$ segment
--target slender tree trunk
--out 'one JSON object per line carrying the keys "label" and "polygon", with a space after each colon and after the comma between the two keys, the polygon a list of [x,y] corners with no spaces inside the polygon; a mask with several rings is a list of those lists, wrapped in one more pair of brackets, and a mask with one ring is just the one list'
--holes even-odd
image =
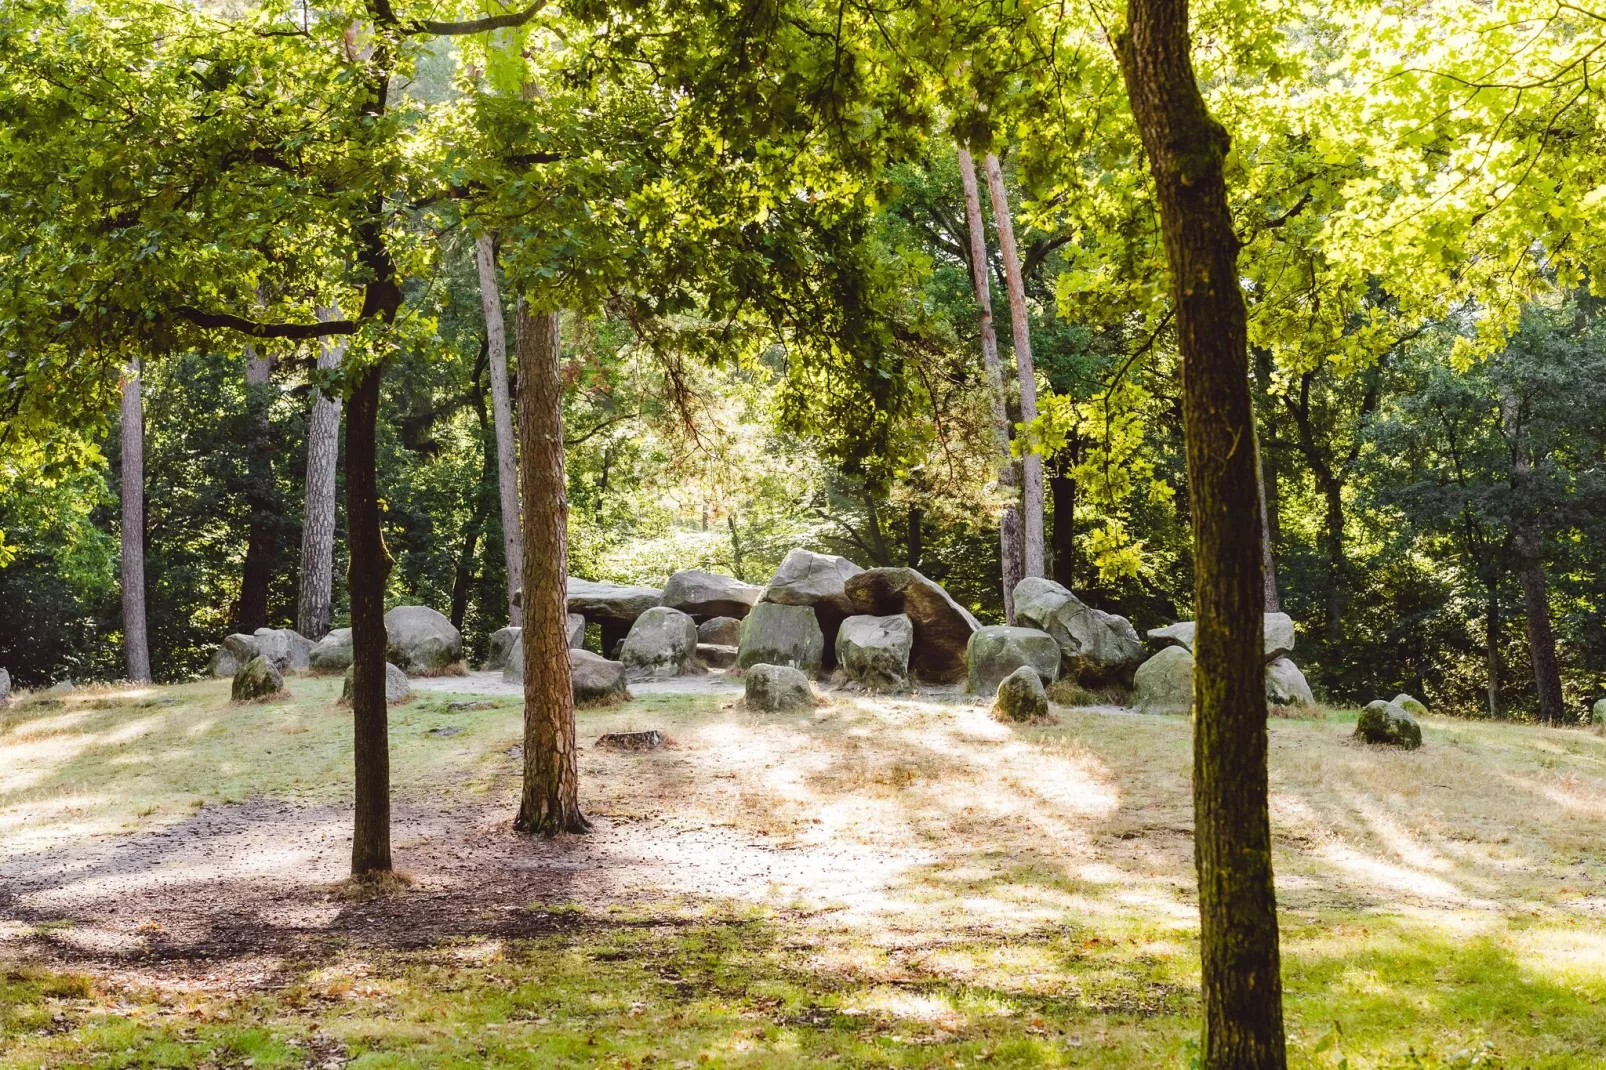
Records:
{"label": "slender tree trunk", "polygon": [[524,754],[523,791],[515,829],[548,837],[563,832],[587,832],[590,827],[580,808],[572,682],[567,637],[567,502],[562,416],[563,387],[559,359],[559,321],[556,313],[533,313],[521,299],[518,308],[518,376],[522,490],[524,503],[524,544],[529,550],[523,564]]}
{"label": "slender tree trunk", "polygon": [[[743,550],[739,535],[735,511],[733,510],[727,513],[727,522],[732,548],[732,561],[735,578],[740,581],[745,582],[745,570],[743,558]],[[706,529],[706,507],[705,509],[705,531]]]}
{"label": "slender tree trunk", "polygon": [[1261,523],[1262,568],[1263,572],[1263,607],[1266,612],[1280,612],[1280,607],[1270,533],[1264,460],[1261,456],[1257,440],[1257,461],[1256,468],[1258,505]]}
{"label": "slender tree trunk", "polygon": [[[315,391],[308,433],[307,458],[297,619],[297,630],[308,639],[318,640],[329,632],[332,621],[333,580],[333,549],[335,530],[336,480],[341,412],[341,398]],[[322,339],[316,367],[325,371],[338,367],[344,358],[346,343]],[[317,313],[321,321],[338,317],[338,309],[320,306]]]}
{"label": "slender tree trunk", "polygon": [[522,625],[522,609],[518,594],[523,559],[518,480],[511,397],[509,391],[505,329],[492,237],[487,233],[476,240],[476,255],[489,354],[489,369],[496,443],[498,477],[505,559],[508,577],[508,612],[510,625]]}
{"label": "slender tree trunk", "polygon": [[981,215],[979,189],[973,161],[968,149],[962,146],[958,150],[958,160],[964,195],[970,246],[972,280],[978,306],[982,353],[999,461],[997,483],[1008,499],[1000,519],[1000,551],[1003,593],[1006,621],[1013,626],[1015,619],[1013,591],[1023,576],[1022,549],[1016,468],[1010,449],[1010,427],[991,303],[985,230]]}
{"label": "slender tree trunk", "polygon": [[1324,631],[1328,642],[1337,643],[1342,637],[1343,593],[1347,581],[1348,565],[1344,542],[1344,510],[1341,485],[1333,478],[1319,479],[1325,502],[1325,525],[1324,538],[1328,563],[1328,579],[1324,602]]}
{"label": "slender tree trunk", "polygon": [[251,437],[247,445],[246,497],[249,516],[249,530],[235,631],[250,633],[267,625],[272,561],[276,543],[276,524],[279,511],[273,464],[274,445],[272,441],[269,408],[271,402],[269,383],[275,360],[271,355],[259,356],[254,346],[248,343],[245,347],[246,402]]}
{"label": "slender tree trunk", "polygon": [[1061,470],[1050,479],[1053,505],[1053,579],[1069,590],[1074,590],[1074,543],[1075,523],[1074,516],[1077,485],[1074,479]]}
{"label": "slender tree trunk", "polygon": [[387,633],[384,618],[384,598],[392,561],[382,538],[377,482],[377,424],[383,363],[364,368],[353,381],[346,440],[346,479],[349,562],[348,578],[353,646],[352,712],[354,729],[355,811],[351,874],[358,877],[391,870],[388,715],[385,691]]}
{"label": "slender tree trunk", "polygon": [[144,482],[143,477],[143,446],[144,442],[142,384],[139,362],[135,358],[126,371],[122,390],[121,466],[121,567],[125,661],[128,680],[139,683],[151,682],[146,613]]}
{"label": "slender tree trunk", "polygon": [[[1019,382],[1022,425],[1030,427],[1037,417],[1035,369],[1031,345],[1029,317],[1022,274],[1000,162],[996,155],[990,153],[984,158],[1006,279],[1014,350]],[[1029,448],[1022,457],[1022,568],[1025,576],[1045,576],[1044,490],[1041,454]]]}
{"label": "slender tree trunk", "polygon": [[1534,673],[1540,720],[1547,724],[1560,724],[1565,716],[1556,644],[1551,622],[1535,501],[1533,466],[1524,431],[1526,412],[1521,400],[1508,388],[1501,399],[1502,418],[1512,457],[1511,486],[1513,502],[1511,529],[1511,544],[1516,563],[1516,570],[1523,592],[1526,627]]}
{"label": "slender tree trunk", "polygon": [[1196,566],[1196,612],[1193,790],[1202,951],[1203,1067],[1207,1070],[1282,1070],[1286,1066],[1279,951],[1268,806],[1266,707],[1263,681],[1261,545],[1253,414],[1249,389],[1246,311],[1238,280],[1237,249],[1223,173],[1230,138],[1205,106],[1191,62],[1187,0],[1130,0],[1127,28],[1116,43],[1123,75],[1154,179],[1183,362],[1183,404]]}
{"label": "slender tree trunk", "polygon": [[866,509],[868,532],[871,544],[870,548],[878,566],[887,567],[893,565],[891,554],[883,532],[876,503],[872,493],[867,489],[862,499]]}
{"label": "slender tree trunk", "polygon": [[923,520],[923,511],[919,506],[909,505],[907,519],[906,560],[909,568],[919,569],[923,554],[922,526]]}
{"label": "slender tree trunk", "polygon": [[463,532],[461,548],[455,572],[450,617],[453,626],[461,631],[466,614],[466,609],[474,579],[474,562],[479,540],[489,513],[489,486],[493,478],[494,457],[490,437],[490,423],[476,369],[476,382],[472,393],[480,425],[482,452],[482,470],[479,482],[475,490],[473,510]]}
{"label": "slender tree trunk", "polygon": [[1486,616],[1486,667],[1488,708],[1491,719],[1498,719],[1500,715],[1499,698],[1500,659],[1498,639],[1500,618],[1498,596],[1498,581],[1487,583]]}

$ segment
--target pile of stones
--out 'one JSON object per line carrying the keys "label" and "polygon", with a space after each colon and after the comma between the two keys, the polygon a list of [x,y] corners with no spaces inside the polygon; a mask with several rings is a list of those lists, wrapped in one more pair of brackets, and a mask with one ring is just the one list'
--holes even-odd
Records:
{"label": "pile of stones", "polygon": [[[1133,680],[1133,703],[1139,712],[1159,714],[1188,714],[1192,708],[1195,622],[1185,621],[1148,631],[1147,637],[1159,650],[1139,666]],[[1285,613],[1265,613],[1263,622],[1265,667],[1264,676],[1265,695],[1269,704],[1284,706],[1312,706],[1315,701],[1304,675],[1290,657],[1295,645],[1295,631],[1292,619]]]}

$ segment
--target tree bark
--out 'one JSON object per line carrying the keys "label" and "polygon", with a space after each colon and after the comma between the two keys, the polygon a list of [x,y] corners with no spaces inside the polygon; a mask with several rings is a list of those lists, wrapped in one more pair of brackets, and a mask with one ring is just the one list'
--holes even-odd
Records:
{"label": "tree bark", "polygon": [[966,147],[958,148],[958,160],[964,195],[970,247],[970,266],[979,315],[979,330],[996,444],[999,452],[997,483],[1008,499],[1000,518],[1000,550],[1004,608],[1007,624],[1015,624],[1013,592],[1023,575],[1018,483],[1015,466],[1010,450],[1010,429],[991,303],[986,240],[980,207],[979,188],[972,157]]}
{"label": "tree bark", "polygon": [[121,575],[126,673],[130,681],[140,683],[151,682],[146,611],[145,547],[145,519],[143,473],[143,423],[142,380],[137,357],[126,370],[122,390],[121,467]]}
{"label": "tree bark", "polygon": [[[1030,337],[1030,326],[1023,279],[1000,162],[996,155],[990,153],[984,158],[1005,276],[1011,319],[1013,345],[1019,382],[1021,419],[1023,426],[1030,427],[1037,417],[1035,369]],[[1045,576],[1044,529],[1044,486],[1041,454],[1028,447],[1022,458],[1022,568],[1025,576]]]}
{"label": "tree bark", "polygon": [[522,609],[518,594],[523,559],[517,463],[512,410],[507,371],[507,354],[503,313],[492,236],[485,234],[476,239],[476,255],[489,355],[489,367],[505,560],[508,578],[508,615],[511,626],[522,625]]}
{"label": "tree bark", "polygon": [[1061,471],[1053,476],[1050,481],[1053,505],[1052,554],[1054,580],[1069,590],[1074,590],[1074,536],[1075,526],[1074,515],[1077,484],[1073,478]]}
{"label": "tree bark", "polygon": [[385,689],[387,633],[384,618],[384,597],[392,562],[382,537],[377,484],[377,423],[383,363],[364,368],[353,381],[347,430],[346,479],[349,562],[348,578],[353,646],[352,710],[354,731],[355,811],[351,873],[357,878],[391,870],[388,716]]}
{"label": "tree bark", "polygon": [[524,503],[524,544],[529,550],[523,565],[524,747],[523,792],[515,829],[548,837],[563,832],[587,832],[590,826],[580,809],[572,683],[567,637],[567,500],[562,418],[563,387],[559,359],[559,323],[557,313],[535,313],[521,300],[518,306],[518,372],[522,491]]}
{"label": "tree bark", "polygon": [[[494,459],[490,430],[490,417],[486,410],[484,393],[478,380],[482,364],[476,366],[474,383],[471,393],[479,424],[482,449],[482,469],[479,482],[475,489],[473,509],[463,531],[461,547],[456,568],[449,617],[454,627],[462,631],[470,591],[474,580],[474,560],[489,510],[488,489],[493,476]],[[482,362],[486,353],[482,348]]]}
{"label": "tree bark", "polygon": [[[316,390],[309,424],[297,620],[297,629],[303,636],[316,641],[328,633],[332,622],[333,548],[335,529],[336,480],[341,412],[341,399]],[[317,366],[321,371],[338,367],[344,358],[346,343],[322,340]],[[338,308],[320,306],[317,318],[326,321],[338,318]]]}
{"label": "tree bark", "polygon": [[1534,674],[1540,721],[1547,724],[1560,724],[1565,718],[1556,644],[1551,621],[1539,533],[1532,460],[1524,433],[1525,411],[1521,401],[1507,388],[1501,401],[1502,419],[1512,459],[1510,483],[1512,494],[1511,544],[1516,563],[1516,570],[1523,592],[1526,628]]}
{"label": "tree bark", "polygon": [[1500,715],[1499,698],[1500,658],[1498,641],[1500,619],[1498,597],[1498,581],[1487,584],[1486,615],[1486,666],[1488,709],[1491,719],[1498,719]]}
{"label": "tree bark", "polygon": [[908,567],[916,569],[920,567],[923,554],[922,526],[923,520],[923,511],[918,505],[909,505],[907,516],[906,559]]}
{"label": "tree bark", "polygon": [[1257,438],[1256,453],[1257,494],[1261,526],[1262,567],[1263,575],[1263,607],[1265,612],[1280,612],[1275,564],[1272,552],[1264,459],[1261,455]]}
{"label": "tree bark", "polygon": [[1194,676],[1194,794],[1196,863],[1200,895],[1203,1032],[1202,1065],[1206,1070],[1282,1070],[1286,1066],[1278,936],[1268,808],[1266,709],[1263,680],[1261,543],[1253,414],[1249,390],[1246,309],[1238,281],[1237,250],[1223,172],[1230,137],[1208,112],[1191,63],[1187,0],[1130,0],[1127,29],[1116,42],[1121,68],[1155,183],[1183,366],[1183,409],[1196,565],[1196,666]]}
{"label": "tree bark", "polygon": [[235,631],[249,633],[267,625],[272,562],[276,541],[276,522],[279,511],[273,466],[274,445],[272,441],[269,408],[271,403],[269,383],[275,361],[272,355],[259,356],[254,345],[246,344],[245,349],[246,404],[251,437],[247,445],[247,465],[245,493],[249,517],[248,537]]}

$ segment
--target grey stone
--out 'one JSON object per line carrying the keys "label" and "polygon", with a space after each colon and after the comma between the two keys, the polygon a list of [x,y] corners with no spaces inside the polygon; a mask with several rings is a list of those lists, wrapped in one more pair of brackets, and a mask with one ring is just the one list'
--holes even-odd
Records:
{"label": "grey stone", "polygon": [[1292,660],[1286,657],[1279,657],[1266,665],[1264,678],[1266,699],[1269,703],[1287,706],[1297,705],[1310,706],[1315,704],[1314,697],[1302,672]]}
{"label": "grey stone", "polygon": [[261,653],[256,636],[240,633],[234,633],[227,636],[219,646],[212,659],[212,671],[214,676],[232,678],[248,662]]}
{"label": "grey stone", "polygon": [[857,612],[845,591],[846,581],[863,570],[846,558],[795,548],[788,553],[765,589],[762,601],[786,605],[819,606],[834,610],[843,617]]}
{"label": "grey stone", "polygon": [[250,701],[275,695],[283,690],[283,679],[280,669],[265,655],[257,655],[242,665],[233,679],[231,694],[234,701],[239,702]]}
{"label": "grey stone", "polygon": [[1264,650],[1266,660],[1270,662],[1291,654],[1295,647],[1295,634],[1294,623],[1288,614],[1280,612],[1264,613],[1263,628]]}
{"label": "grey stone", "polygon": [[939,585],[914,569],[905,567],[872,568],[847,579],[845,590],[857,613],[878,616],[902,614],[910,618],[914,634],[909,667],[917,678],[930,683],[949,683],[964,678],[966,650],[970,637],[980,626],[974,616],[957,602]]}
{"label": "grey stone", "polygon": [[1148,714],[1188,714],[1192,707],[1194,658],[1188,650],[1180,646],[1171,646],[1163,649],[1143,663],[1136,671],[1133,682],[1133,704],[1138,712]]}
{"label": "grey stone", "polygon": [[1376,700],[1365,707],[1358,717],[1354,737],[1366,743],[1390,745],[1410,750],[1421,746],[1421,732],[1419,724],[1411,714],[1394,703],[1383,700]]}
{"label": "grey stone", "polygon": [[281,672],[305,671],[309,668],[311,651],[314,643],[292,629],[258,628],[254,634],[260,654],[269,658]]}
{"label": "grey stone", "polygon": [[1133,644],[1141,646],[1141,640],[1135,628],[1128,619],[1122,616],[1094,608],[1092,611],[1097,618],[1108,627]]}
{"label": "grey stone", "polygon": [[462,638],[459,632],[444,615],[431,608],[423,606],[400,606],[391,610],[384,618],[387,631],[387,659],[409,674],[424,674],[439,673],[460,660],[462,656]]}
{"label": "grey stone", "polygon": [[[1018,623],[1048,632],[1061,648],[1061,675],[1088,684],[1128,681],[1142,660],[1143,652],[1135,631],[1126,620],[1089,608],[1062,585],[1042,577],[1029,577],[1018,583],[1013,594]],[[1122,623],[1114,626],[1106,621],[1114,618]]]}
{"label": "grey stone", "polygon": [[1398,706],[1414,717],[1419,718],[1427,715],[1429,711],[1423,703],[1406,693],[1399,693],[1391,701],[1394,705]]}
{"label": "grey stone", "polygon": [[745,679],[745,702],[749,709],[765,712],[784,712],[808,709],[814,706],[814,694],[808,678],[801,670],[790,666],[761,663],[748,666]]}
{"label": "grey stone", "polygon": [[1021,665],[1004,677],[997,687],[994,709],[1006,718],[1016,721],[1027,721],[1049,714],[1048,702],[1042,681],[1036,670],[1030,665]]}
{"label": "grey stone", "polygon": [[764,664],[793,667],[812,675],[818,674],[823,664],[824,636],[813,609],[808,606],[760,602],[744,620],[737,664],[743,668]]}
{"label": "grey stone", "polygon": [[568,646],[572,648],[582,648],[584,644],[587,624],[585,617],[581,614],[572,612],[567,614]]}
{"label": "grey stone", "polygon": [[59,695],[72,693],[76,687],[75,682],[69,678],[57,682],[53,684],[45,690],[44,694],[51,695]]}
{"label": "grey stone", "polygon": [[573,697],[576,704],[583,705],[629,698],[625,665],[618,661],[611,661],[587,650],[571,648],[569,652],[570,659]]}
{"label": "grey stone", "polygon": [[884,616],[854,615],[842,620],[835,641],[836,662],[847,677],[872,690],[899,691],[908,688],[908,667],[914,636],[912,621],[903,614]]}
{"label": "grey stone", "polygon": [[1160,628],[1151,629],[1146,633],[1148,638],[1159,647],[1178,646],[1192,653],[1196,629],[1196,624],[1192,621],[1183,621]]}
{"label": "grey stone", "polygon": [[741,638],[742,621],[733,617],[720,616],[706,620],[698,625],[699,643],[735,646],[739,646]]}
{"label": "grey stone", "polygon": [[610,733],[599,736],[596,746],[608,749],[631,751],[640,751],[660,748],[663,743],[663,736],[658,730]]}
{"label": "grey stone", "polygon": [[[387,705],[404,701],[411,696],[411,687],[406,674],[397,666],[387,661],[385,669],[385,697]],[[341,700],[349,703],[352,699],[354,680],[354,668],[348,667],[344,677]]]}
{"label": "grey stone", "polygon": [[665,605],[647,609],[632,625],[621,650],[619,660],[625,664],[628,680],[642,680],[671,677],[697,671],[698,665],[696,660],[697,628],[690,615]]}
{"label": "grey stone", "polygon": [[1029,666],[1045,684],[1058,680],[1062,649],[1048,632],[1035,629],[997,625],[979,628],[970,638],[967,653],[970,690],[975,694],[986,695],[994,693],[1005,678],[1023,666]]}
{"label": "grey stone", "polygon": [[662,593],[662,604],[681,611],[700,621],[717,617],[744,618],[765,592],[765,587],[748,584],[731,577],[698,570],[684,570],[675,573],[670,577]]}
{"label": "grey stone", "polygon": [[522,628],[517,626],[508,626],[498,630],[490,637],[486,659],[481,667],[483,671],[496,671],[505,669],[511,650],[521,643]]}
{"label": "grey stone", "polygon": [[739,646],[731,644],[698,643],[696,649],[698,660],[709,668],[726,669],[736,665],[739,653]]}
{"label": "grey stone", "polygon": [[4,704],[9,699],[12,683],[11,677],[8,670],[0,667],[0,704]]}
{"label": "grey stone", "polygon": [[209,675],[215,678],[232,678],[238,671],[241,664],[232,652],[225,646],[220,644],[214,651],[209,664]]}
{"label": "grey stone", "polygon": [[343,671],[351,666],[354,656],[352,629],[348,627],[333,629],[314,645],[309,655],[309,669],[318,672],[336,672]]}
{"label": "grey stone", "polygon": [[1602,698],[1594,703],[1592,709],[1592,723],[1598,725],[1606,725],[1606,698]]}

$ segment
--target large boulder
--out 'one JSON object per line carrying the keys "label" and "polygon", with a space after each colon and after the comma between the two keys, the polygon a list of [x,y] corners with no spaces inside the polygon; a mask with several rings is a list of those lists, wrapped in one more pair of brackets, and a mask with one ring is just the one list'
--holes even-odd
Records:
{"label": "large boulder", "polygon": [[517,626],[508,626],[498,630],[491,635],[486,658],[481,667],[482,671],[496,671],[505,669],[511,650],[521,643],[522,628]]}
{"label": "large boulder", "polygon": [[1031,667],[1045,684],[1058,680],[1061,658],[1061,648],[1052,636],[1042,630],[1005,626],[985,626],[974,632],[969,641],[967,655],[970,691],[984,696],[994,693],[1004,679],[1023,666]]}
{"label": "large boulder", "polygon": [[310,653],[314,645],[311,641],[292,629],[274,629],[258,628],[254,634],[259,652],[270,659],[282,672],[306,671],[310,664]]}
{"label": "large boulder", "polygon": [[749,709],[764,712],[784,712],[811,709],[814,704],[814,694],[808,677],[800,670],[790,666],[759,663],[748,667],[744,683],[745,703]]}
{"label": "large boulder", "polygon": [[744,669],[761,664],[793,667],[811,675],[818,674],[823,664],[824,636],[813,609],[808,606],[760,602],[744,620],[737,664]]}
{"label": "large boulder", "polygon": [[235,702],[246,702],[275,696],[283,691],[283,677],[278,667],[267,656],[257,655],[242,665],[233,679],[231,695]]}
{"label": "large boulder", "polygon": [[354,657],[351,627],[333,629],[314,645],[309,654],[309,666],[312,671],[329,673],[343,671],[351,666]]}
{"label": "large boulder", "polygon": [[698,625],[699,643],[738,647],[741,640],[742,621],[733,617],[720,616],[706,620]]}
{"label": "large boulder", "polygon": [[1421,732],[1419,723],[1410,713],[1394,703],[1377,699],[1369,704],[1358,716],[1354,738],[1367,743],[1397,746],[1404,749],[1417,749],[1421,744]]}
{"label": "large boulder", "polygon": [[423,606],[401,606],[391,610],[384,618],[388,636],[387,659],[409,674],[439,674],[462,659],[462,638],[459,632],[444,615],[431,608]]}
{"label": "large boulder", "polygon": [[845,590],[857,613],[880,616],[903,614],[911,619],[914,635],[910,666],[915,676],[924,681],[937,684],[954,682],[963,678],[966,670],[965,652],[970,637],[980,626],[975,617],[957,602],[939,585],[914,569],[905,567],[883,567],[860,572],[847,580]]}
{"label": "large boulder", "polygon": [[1391,701],[1394,705],[1398,706],[1414,717],[1418,718],[1426,716],[1429,712],[1426,705],[1407,693],[1399,693]]}
{"label": "large boulder", "polygon": [[1148,714],[1188,714],[1192,707],[1194,658],[1188,650],[1180,646],[1171,646],[1163,649],[1140,665],[1133,678],[1133,704],[1138,712]]}
{"label": "large boulder", "polygon": [[661,604],[662,593],[660,589],[586,580],[570,576],[567,580],[567,607],[569,612],[581,614],[588,623],[596,623],[601,631],[602,650],[611,652],[625,636],[633,622],[646,610]]}
{"label": "large boulder", "polygon": [[816,614],[825,644],[823,666],[834,667],[836,635],[843,618],[863,611],[856,610],[845,589],[846,581],[863,570],[846,558],[794,548],[788,553],[766,587],[762,600],[771,603],[811,607]]}
{"label": "large boulder", "polygon": [[696,648],[697,659],[706,667],[720,669],[727,669],[736,665],[739,653],[739,644],[716,644],[699,642]]}
{"label": "large boulder", "polygon": [[[1293,621],[1286,612],[1264,613],[1263,628],[1263,647],[1265,660],[1269,663],[1292,654],[1295,646],[1295,633]],[[1158,647],[1179,646],[1192,653],[1194,647],[1196,632],[1196,621],[1183,621],[1161,628],[1151,629],[1145,634]]]}
{"label": "large boulder", "polygon": [[581,705],[609,703],[629,698],[626,668],[623,663],[609,660],[584,649],[570,648],[572,692],[575,703]]}
{"label": "large boulder", "polygon": [[213,676],[223,678],[233,678],[244,665],[261,653],[255,636],[242,633],[235,633],[227,636],[215,651],[211,663],[211,672]]}
{"label": "large boulder", "polygon": [[696,671],[697,627],[690,615],[665,605],[647,609],[632,625],[621,650],[619,660],[624,663],[630,681],[670,677]]}
{"label": "large boulder", "polygon": [[1086,684],[1126,683],[1142,661],[1143,651],[1135,631],[1125,619],[1089,608],[1065,587],[1044,577],[1029,577],[1018,583],[1013,593],[1017,622],[1049,633],[1061,647],[1061,674]]}
{"label": "large boulder", "polygon": [[1021,665],[1004,677],[997,687],[994,709],[997,714],[1013,721],[1027,721],[1049,715],[1049,706],[1041,677],[1031,665]]}
{"label": "large boulder", "polygon": [[[411,696],[411,686],[405,673],[395,665],[387,662],[385,668],[385,697],[387,705],[404,701]],[[353,700],[354,668],[348,668],[344,677],[341,701],[348,703]]]}
{"label": "large boulder", "polygon": [[765,591],[764,587],[748,584],[731,577],[698,570],[685,570],[673,573],[662,592],[662,605],[679,610],[699,622],[716,617],[744,618]]}
{"label": "large boulder", "polygon": [[1280,657],[1266,665],[1264,677],[1266,699],[1269,703],[1284,706],[1310,706],[1315,704],[1313,694],[1302,672],[1292,660],[1286,657]]}
{"label": "large boulder", "polygon": [[848,678],[872,690],[900,691],[908,687],[908,668],[914,636],[912,621],[906,616],[900,614],[887,616],[851,615],[842,621],[835,640],[835,653],[838,666]]}
{"label": "large boulder", "polygon": [[1178,646],[1192,653],[1196,629],[1196,624],[1192,621],[1183,621],[1160,628],[1150,629],[1146,634],[1149,640],[1162,649],[1169,646]]}

